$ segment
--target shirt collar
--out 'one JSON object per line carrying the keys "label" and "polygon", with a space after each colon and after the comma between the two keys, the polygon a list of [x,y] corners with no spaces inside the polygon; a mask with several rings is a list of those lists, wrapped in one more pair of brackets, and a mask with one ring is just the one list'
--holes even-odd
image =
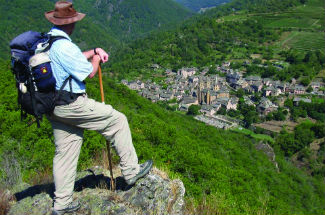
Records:
{"label": "shirt collar", "polygon": [[52,28],[48,34],[50,34],[52,36],[62,36],[66,38],[70,41],[72,41],[68,34],[63,31],[60,29],[56,27],[52,27]]}

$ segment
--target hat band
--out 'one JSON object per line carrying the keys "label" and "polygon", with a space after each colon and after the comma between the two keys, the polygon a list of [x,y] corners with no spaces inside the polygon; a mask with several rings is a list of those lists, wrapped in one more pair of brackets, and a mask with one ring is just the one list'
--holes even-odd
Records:
{"label": "hat band", "polygon": [[61,19],[60,18],[64,19],[65,18],[72,18],[78,16],[78,13],[75,13],[71,15],[61,16],[63,15],[54,13],[53,16],[53,17],[57,18]]}

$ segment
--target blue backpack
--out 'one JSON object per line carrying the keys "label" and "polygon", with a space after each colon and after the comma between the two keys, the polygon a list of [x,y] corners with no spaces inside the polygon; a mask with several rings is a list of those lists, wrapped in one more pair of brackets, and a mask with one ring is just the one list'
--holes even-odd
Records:
{"label": "blue backpack", "polygon": [[[18,100],[21,110],[21,117],[22,119],[26,117],[26,113],[33,115],[36,119],[38,127],[40,126],[39,121],[42,121],[42,114],[49,114],[54,110],[56,97],[55,89],[56,81],[51,68],[49,54],[50,46],[57,40],[65,38],[63,37],[54,37],[48,34],[31,31],[27,31],[19,35],[10,42],[11,53],[12,59],[11,63],[13,72],[15,76],[18,93]],[[65,81],[65,85],[67,81]]]}

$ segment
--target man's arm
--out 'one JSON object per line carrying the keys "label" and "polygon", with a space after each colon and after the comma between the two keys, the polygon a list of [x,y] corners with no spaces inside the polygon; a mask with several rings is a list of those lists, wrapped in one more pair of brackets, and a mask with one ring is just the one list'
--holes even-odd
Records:
{"label": "man's arm", "polygon": [[83,52],[83,55],[88,59],[89,59],[96,55],[99,55],[102,62],[104,63],[108,61],[109,56],[103,49],[99,48],[94,48],[94,49]]}
{"label": "man's arm", "polygon": [[105,62],[109,61],[108,60],[109,55],[102,49],[100,48],[95,48],[95,49],[83,52],[83,54],[87,59],[91,59],[92,58],[91,62],[93,67],[93,71],[90,73],[88,77],[91,78],[93,78],[96,74],[99,67],[100,62],[106,63]]}
{"label": "man's arm", "polygon": [[94,56],[95,55],[94,50],[87,50],[89,51],[84,51],[83,54],[88,60]]}
{"label": "man's arm", "polygon": [[98,55],[94,55],[92,58],[92,59],[91,63],[93,67],[93,71],[90,73],[88,77],[91,78],[93,78],[96,74],[98,70],[100,62],[101,62],[100,56]]}

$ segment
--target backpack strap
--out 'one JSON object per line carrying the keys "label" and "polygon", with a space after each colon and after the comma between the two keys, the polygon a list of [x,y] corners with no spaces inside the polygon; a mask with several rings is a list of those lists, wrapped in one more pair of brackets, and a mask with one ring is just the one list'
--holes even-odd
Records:
{"label": "backpack strap", "polygon": [[53,36],[49,35],[49,43],[48,41],[49,45],[48,47],[50,48],[55,41],[62,39],[68,39],[66,37],[62,36]]}
{"label": "backpack strap", "polygon": [[62,85],[59,90],[57,95],[56,98],[57,102],[59,100],[62,94],[64,88],[69,81],[70,93],[71,100],[73,98],[72,89],[72,78],[74,78],[70,75],[69,77],[65,79]]}
{"label": "backpack strap", "polygon": [[34,113],[36,120],[38,129],[39,127],[40,129],[40,122],[41,118],[39,118],[39,116],[36,103],[35,92],[34,84],[32,78],[32,76],[29,76],[29,84],[30,92],[31,100],[34,112]]}

